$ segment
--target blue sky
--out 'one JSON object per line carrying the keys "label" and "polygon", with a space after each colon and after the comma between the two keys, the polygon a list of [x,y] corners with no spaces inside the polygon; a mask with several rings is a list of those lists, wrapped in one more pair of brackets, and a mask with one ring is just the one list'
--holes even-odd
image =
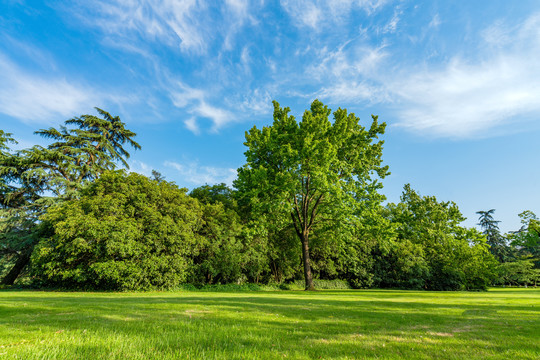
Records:
{"label": "blue sky", "polygon": [[540,214],[540,165],[540,3],[536,1],[392,1],[388,0],[270,1],[137,0],[47,1],[2,0],[0,6],[0,129],[14,133],[20,148],[46,142],[31,133],[37,129],[56,126],[71,117],[94,112],[94,105],[121,117],[137,135],[143,151],[134,152],[130,160],[131,170],[147,174],[154,168],[176,183],[189,189],[206,183],[231,182],[244,160],[244,132],[255,125],[259,127],[270,124],[273,98],[299,116],[316,97],[332,108],[346,108],[367,122],[373,113],[388,124],[383,157],[392,174],[384,181],[387,200],[397,202],[405,182],[423,194],[455,201],[468,219],[464,225],[475,226],[478,211],[494,208],[504,231],[519,228],[518,212],[528,209]]}

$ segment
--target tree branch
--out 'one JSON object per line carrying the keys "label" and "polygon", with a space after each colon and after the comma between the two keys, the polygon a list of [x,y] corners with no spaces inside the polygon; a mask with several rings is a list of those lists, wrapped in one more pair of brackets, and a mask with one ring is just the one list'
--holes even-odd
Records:
{"label": "tree branch", "polygon": [[297,223],[295,222],[297,222],[293,212],[290,213],[292,218],[294,227],[297,234],[300,239],[302,239],[302,235],[298,228]]}
{"label": "tree branch", "polygon": [[316,215],[315,212],[318,206],[323,198],[323,194],[322,194],[317,198],[316,202],[313,207],[311,213],[310,221],[309,222],[308,229],[311,229],[312,226],[314,221],[315,215]]}

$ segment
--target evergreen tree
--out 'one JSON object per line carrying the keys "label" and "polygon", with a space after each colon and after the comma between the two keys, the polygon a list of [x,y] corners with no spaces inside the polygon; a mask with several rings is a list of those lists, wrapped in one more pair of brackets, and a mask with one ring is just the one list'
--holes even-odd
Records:
{"label": "evergreen tree", "polygon": [[475,212],[480,215],[479,217],[479,222],[478,224],[481,228],[487,239],[487,243],[490,247],[490,251],[500,262],[504,262],[508,261],[509,251],[506,241],[504,237],[500,232],[498,225],[500,221],[496,221],[493,216],[495,209],[491,209],[486,211],[481,211]]}

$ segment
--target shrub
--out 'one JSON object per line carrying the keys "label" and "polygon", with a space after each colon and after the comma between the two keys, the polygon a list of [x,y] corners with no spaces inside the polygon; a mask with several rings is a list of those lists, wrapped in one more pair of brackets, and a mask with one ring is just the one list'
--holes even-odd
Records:
{"label": "shrub", "polygon": [[71,288],[119,290],[136,290],[173,288],[185,282],[192,252],[197,239],[196,231],[200,225],[202,211],[198,201],[187,196],[184,189],[179,189],[175,184],[163,181],[154,181],[136,173],[108,172],[82,190],[78,199],[64,202],[50,209],[42,220],[49,225],[54,235],[42,242],[34,253],[34,275],[36,280],[47,286]]}
{"label": "shrub", "polygon": [[[343,280],[328,280],[314,279],[314,285],[317,290],[338,290],[351,289],[351,287],[347,281]],[[290,284],[288,290],[302,290],[305,288],[305,284],[304,280],[297,280]]]}

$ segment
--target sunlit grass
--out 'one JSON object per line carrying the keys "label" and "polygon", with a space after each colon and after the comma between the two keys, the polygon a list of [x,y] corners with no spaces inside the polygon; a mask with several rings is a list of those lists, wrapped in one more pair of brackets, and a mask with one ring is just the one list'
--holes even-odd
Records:
{"label": "sunlit grass", "polygon": [[435,359],[540,359],[540,289],[493,289],[488,292],[434,292],[369,290],[325,291],[306,293],[301,291],[225,293],[205,292],[87,293],[0,291],[0,359],[175,359],[198,358],[221,359]]}

